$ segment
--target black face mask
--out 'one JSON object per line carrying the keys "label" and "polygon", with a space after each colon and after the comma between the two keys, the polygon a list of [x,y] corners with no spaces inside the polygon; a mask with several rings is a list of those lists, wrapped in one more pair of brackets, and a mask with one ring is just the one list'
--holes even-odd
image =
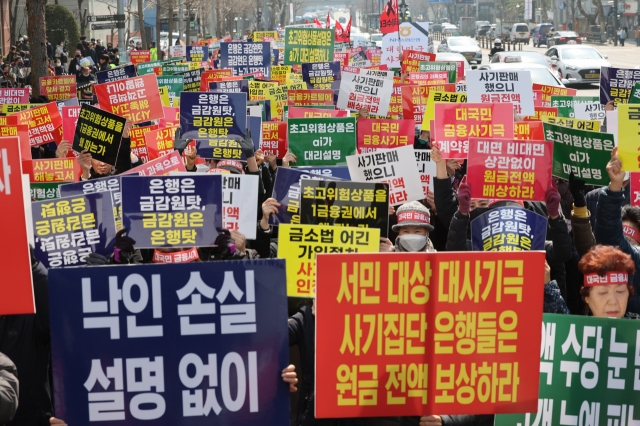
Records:
{"label": "black face mask", "polygon": [[470,211],[470,220],[473,220],[478,217],[487,212],[490,209],[487,207],[476,207],[474,210]]}

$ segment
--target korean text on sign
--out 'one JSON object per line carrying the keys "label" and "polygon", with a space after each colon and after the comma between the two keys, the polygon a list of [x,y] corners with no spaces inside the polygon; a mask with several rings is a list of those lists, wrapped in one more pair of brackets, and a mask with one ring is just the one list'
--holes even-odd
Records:
{"label": "korean text on sign", "polygon": [[334,33],[333,29],[299,28],[293,28],[287,27],[285,30],[285,40],[284,65],[320,62],[327,62],[333,60],[334,48]]}
{"label": "korean text on sign", "polygon": [[475,251],[498,251],[502,252],[515,251],[544,250],[548,219],[524,208],[502,207],[488,211],[472,221],[471,228],[472,246]]}
{"label": "korean text on sign", "polygon": [[158,83],[155,75],[147,75],[145,76],[105,83],[97,85],[94,89],[99,102],[102,107],[109,111],[135,123],[158,119],[164,117],[162,106],[158,89]]}
{"label": "korean text on sign", "polygon": [[289,149],[297,158],[296,166],[315,165],[334,165],[345,164],[347,156],[355,154],[356,146],[356,137],[355,118],[330,118],[288,119],[288,133]]}
{"label": "korean text on sign", "polygon": [[512,103],[517,113],[521,115],[533,115],[534,111],[534,104],[530,71],[506,71],[484,70],[467,71],[467,82],[469,102],[498,103]]}
{"label": "korean text on sign", "polygon": [[111,165],[115,165],[116,160],[121,142],[126,119],[98,108],[84,104],[80,111],[73,143],[73,149],[78,152],[87,151],[92,154],[93,158]]}
{"label": "korean text on sign", "polygon": [[180,96],[180,137],[187,139],[227,139],[242,140],[245,136],[247,122],[246,117],[246,110],[247,96],[243,93],[222,93],[182,92]]}

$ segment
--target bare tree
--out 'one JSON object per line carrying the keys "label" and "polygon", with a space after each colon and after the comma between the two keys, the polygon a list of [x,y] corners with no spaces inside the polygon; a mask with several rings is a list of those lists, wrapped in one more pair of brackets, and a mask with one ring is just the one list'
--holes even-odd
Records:
{"label": "bare tree", "polygon": [[[87,18],[87,8],[83,11],[82,7],[84,2],[84,0],[79,0],[77,1],[78,5],[77,14],[78,14],[78,18],[80,26],[80,34],[82,35],[86,35],[87,25],[88,25]],[[28,3],[31,0],[27,0]]]}
{"label": "bare tree", "polygon": [[590,25],[595,25],[597,24],[598,16],[600,15],[601,9],[601,2],[599,7],[596,8],[596,12],[595,14],[591,14],[587,13],[582,4],[582,0],[577,0],[576,3],[577,6],[582,15],[587,19]]}
{"label": "bare tree", "polygon": [[137,0],[137,6],[138,12],[137,14],[138,24],[140,32],[141,44],[142,46],[146,46],[148,44],[148,40],[146,40],[145,28],[144,21],[144,7],[143,0]]}
{"label": "bare tree", "polygon": [[48,0],[28,0],[26,5],[27,19],[27,31],[31,44],[30,48],[31,84],[34,95],[40,95],[40,77],[47,77],[47,65],[46,32],[45,7]]}

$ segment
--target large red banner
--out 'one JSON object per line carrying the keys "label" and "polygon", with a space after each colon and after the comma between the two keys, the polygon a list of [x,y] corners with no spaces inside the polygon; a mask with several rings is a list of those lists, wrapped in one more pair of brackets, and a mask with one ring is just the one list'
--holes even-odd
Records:
{"label": "large red banner", "polygon": [[469,138],[469,153],[467,163],[468,176],[467,180],[471,188],[471,198],[480,199],[510,199],[534,201],[545,201],[545,191],[551,186],[552,178],[553,150],[553,143],[542,140],[529,141],[521,140],[475,138]]}
{"label": "large red banner", "polygon": [[157,80],[156,76],[152,74],[148,75],[95,85],[94,89],[100,105],[102,109],[125,118],[135,124],[136,123],[163,118],[164,114],[158,88]]}
{"label": "large red banner", "polygon": [[69,141],[73,141],[75,133],[76,127],[80,112],[81,106],[62,106],[62,113],[63,139]]}
{"label": "large red banner", "polygon": [[357,122],[357,146],[359,154],[373,152],[382,149],[397,148],[408,145],[413,145],[415,133],[415,120],[405,120],[377,119],[359,119]]}
{"label": "large red banner", "polygon": [[544,252],[493,253],[479,252],[452,252],[446,253],[349,254],[321,254],[317,255],[315,400],[317,418],[392,416],[417,416],[429,414],[478,414],[535,412],[538,404],[539,361],[543,294],[540,287],[544,279]]}
{"label": "large red banner", "polygon": [[0,142],[0,202],[3,207],[0,211],[0,220],[6,225],[3,235],[12,244],[3,244],[0,250],[0,266],[3,272],[3,277],[0,281],[0,315],[33,314],[35,309],[32,280],[32,271],[27,234],[27,226],[25,214],[25,202],[23,193],[20,142],[18,137],[1,137]]}

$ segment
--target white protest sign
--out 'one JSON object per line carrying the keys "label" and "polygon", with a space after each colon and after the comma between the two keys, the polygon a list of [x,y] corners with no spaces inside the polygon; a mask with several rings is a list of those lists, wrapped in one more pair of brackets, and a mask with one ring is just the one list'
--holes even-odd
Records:
{"label": "white protest sign", "polygon": [[579,119],[598,120],[602,123],[605,118],[605,105],[601,104],[597,101],[592,102],[576,103],[574,105],[574,118]]}
{"label": "white protest sign", "polygon": [[393,91],[393,71],[385,71],[369,69],[364,69],[352,67],[343,67],[338,99],[336,106],[340,109],[347,109],[359,111],[360,109],[365,108],[372,114],[379,116],[386,116]]}
{"label": "white protest sign", "polygon": [[456,92],[467,92],[467,84],[465,83],[456,83]]}
{"label": "white protest sign", "polygon": [[384,35],[382,41],[382,49],[381,64],[386,64],[391,68],[401,68],[400,60],[401,50],[411,50],[428,52],[433,53],[434,51],[432,37],[428,36],[429,23],[425,22],[417,23],[405,22],[400,24],[400,41],[398,36],[398,32],[391,32]]}
{"label": "white protest sign", "polygon": [[431,160],[431,150],[414,150],[416,160],[425,198],[428,193],[434,193],[434,186],[433,179],[435,179],[436,173],[436,163]]}
{"label": "white protest sign", "polygon": [[522,116],[531,116],[535,115],[534,103],[530,71],[507,71],[485,70],[472,70],[466,72],[466,79],[468,98],[468,103],[513,103],[518,114]]}
{"label": "white protest sign", "polygon": [[170,46],[170,54],[172,58],[179,57],[186,57],[186,46],[184,45],[179,45],[175,46]]}
{"label": "white protest sign", "polygon": [[606,128],[608,133],[612,134],[614,138],[614,143],[616,147],[618,144],[618,113],[616,109],[612,111],[605,111],[606,119],[606,124],[607,124]]}
{"label": "white protest sign", "polygon": [[416,200],[421,200],[425,198],[420,179],[413,146],[408,145],[400,148],[380,150],[375,152],[350,156],[346,157],[351,180],[357,182],[381,182],[389,184],[389,205],[397,205]]}
{"label": "white protest sign", "polygon": [[223,227],[230,231],[236,230],[242,233],[247,239],[252,240],[256,238],[256,221],[258,194],[259,177],[251,175],[242,175],[226,174],[222,176],[223,204]]}

